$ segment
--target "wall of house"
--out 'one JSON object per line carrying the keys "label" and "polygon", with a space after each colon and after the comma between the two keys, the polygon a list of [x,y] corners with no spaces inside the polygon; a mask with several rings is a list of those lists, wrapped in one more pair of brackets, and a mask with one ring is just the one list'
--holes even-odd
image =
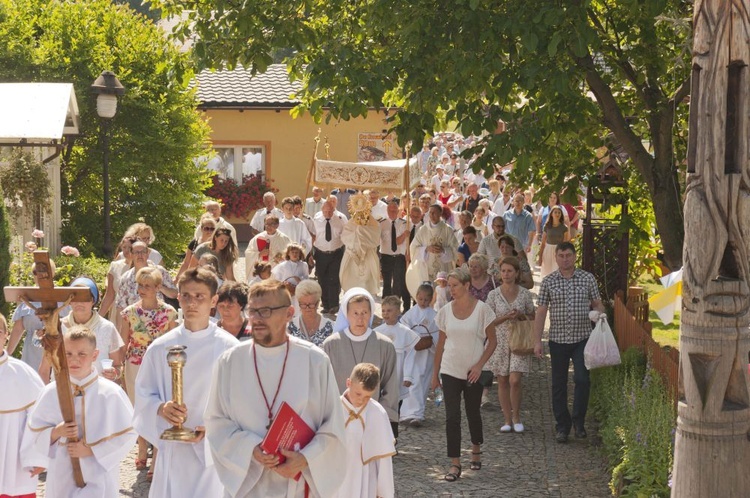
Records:
{"label": "wall of house", "polygon": [[[284,196],[298,195],[304,197],[307,177],[319,128],[321,140],[318,151],[318,158],[325,158],[326,151],[324,146],[326,136],[330,145],[329,152],[331,160],[357,161],[358,149],[358,137],[360,133],[382,133],[387,127],[384,113],[371,111],[367,117],[345,121],[316,124],[310,116],[292,119],[288,109],[276,110],[208,110],[203,111],[212,130],[211,136],[214,146],[243,145],[261,145],[265,147],[266,175],[279,190],[277,196],[280,201]],[[243,220],[230,220],[237,227],[240,240],[244,239],[240,225]]]}

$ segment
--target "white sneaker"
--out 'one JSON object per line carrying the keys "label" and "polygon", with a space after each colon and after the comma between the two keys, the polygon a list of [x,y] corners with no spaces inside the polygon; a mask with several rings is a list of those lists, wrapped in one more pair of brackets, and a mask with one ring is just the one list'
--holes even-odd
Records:
{"label": "white sneaker", "polygon": [[517,433],[521,433],[524,432],[525,428],[523,424],[519,422],[520,423],[514,423],[513,426],[513,431]]}
{"label": "white sneaker", "polygon": [[487,394],[483,394],[481,401],[481,407],[484,407],[490,403],[489,397]]}
{"label": "white sneaker", "polygon": [[505,424],[500,428],[500,432],[503,433],[509,433],[513,430],[512,429],[511,425],[507,424]]}

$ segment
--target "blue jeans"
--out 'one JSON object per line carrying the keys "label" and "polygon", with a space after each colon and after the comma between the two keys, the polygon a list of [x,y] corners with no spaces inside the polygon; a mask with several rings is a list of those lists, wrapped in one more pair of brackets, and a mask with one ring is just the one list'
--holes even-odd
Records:
{"label": "blue jeans", "polygon": [[[576,343],[568,344],[549,341],[549,345],[551,361],[551,379],[552,407],[556,422],[556,431],[568,434],[573,426],[580,429],[584,427],[590,391],[590,381],[589,372],[585,366],[583,353],[587,340]],[[567,390],[570,359],[573,363],[574,373],[574,394],[572,416],[568,409],[568,397]]]}

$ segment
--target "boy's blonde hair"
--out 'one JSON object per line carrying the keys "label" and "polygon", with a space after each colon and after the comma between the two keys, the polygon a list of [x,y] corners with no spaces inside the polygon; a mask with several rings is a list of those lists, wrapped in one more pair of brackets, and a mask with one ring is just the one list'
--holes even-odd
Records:
{"label": "boy's blonde hair", "polygon": [[88,340],[91,345],[96,349],[96,336],[94,332],[90,329],[82,325],[76,325],[67,330],[63,335],[64,339],[71,341],[80,340]]}
{"label": "boy's blonde hair", "polygon": [[372,363],[358,363],[353,369],[350,375],[350,381],[353,382],[360,383],[365,390],[370,392],[374,391],[378,388],[380,381],[380,369]]}
{"label": "boy's blonde hair", "polygon": [[386,306],[391,306],[395,307],[399,309],[401,308],[402,301],[399,297],[394,295],[391,295],[386,297],[382,299],[381,307]]}

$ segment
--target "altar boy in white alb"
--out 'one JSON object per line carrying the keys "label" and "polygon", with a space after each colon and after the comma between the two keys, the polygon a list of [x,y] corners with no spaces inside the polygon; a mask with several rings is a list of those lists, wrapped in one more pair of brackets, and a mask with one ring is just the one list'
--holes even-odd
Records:
{"label": "altar boy in white alb", "polygon": [[392,458],[396,453],[387,413],[379,403],[370,398],[379,387],[380,381],[379,369],[374,365],[366,362],[356,365],[347,381],[347,389],[341,397],[341,402],[345,416],[347,457],[344,482],[334,498],[391,498],[395,497]]}
{"label": "altar boy in white alb", "polygon": [[[127,395],[118,385],[101,377],[94,367],[98,354],[95,333],[81,325],[68,329],[64,335],[71,384],[74,391],[75,422],[65,423],[62,416],[58,398],[56,381],[45,387],[29,417],[27,430],[33,439],[33,446],[23,449],[22,460],[48,458],[48,465],[34,464],[47,469],[45,498],[115,498],[119,496],[119,464],[133,447],[137,436],[131,426],[133,410]],[[70,456],[79,458],[85,487],[79,489],[74,480]],[[69,438],[78,438],[77,443],[68,442]]]}
{"label": "altar boy in white alb", "polygon": [[28,416],[44,386],[43,382],[35,370],[25,363],[9,356],[3,348],[8,338],[7,322],[2,314],[0,314],[0,384],[2,391],[0,398],[0,453],[2,460],[0,467],[0,497],[23,498],[35,497],[38,480],[37,476],[47,464],[47,455],[26,461],[21,460],[22,443],[30,443],[30,437],[24,438],[24,432]]}
{"label": "altar boy in white alb", "polygon": [[[158,449],[158,458],[149,497],[156,498],[216,497],[223,493],[205,438],[203,415],[207,402],[212,368],[224,351],[240,343],[235,337],[209,321],[210,312],[217,302],[217,279],[213,273],[203,268],[195,268],[184,272],[178,284],[178,297],[184,318],[183,324],[155,340],[146,351],[136,381],[134,426],[138,433]],[[187,361],[183,369],[183,406],[172,401],[172,373],[167,361],[167,350],[176,345],[186,346]],[[176,423],[183,423],[185,427],[195,430],[199,435],[190,443],[161,440],[159,435]]]}
{"label": "altar boy in white alb", "polygon": [[[223,484],[225,497],[300,498],[308,496],[332,498],[344,478],[342,470],[346,467],[346,454],[343,417],[335,377],[329,360],[322,350],[310,343],[287,335],[287,326],[294,314],[290,295],[283,284],[274,280],[265,280],[250,287],[247,313],[252,325],[253,339],[223,354],[216,365],[205,415],[207,434],[216,469]],[[277,454],[267,454],[260,447],[270,424],[283,402],[287,403],[315,433],[312,440],[298,451],[280,451],[286,459],[282,464]],[[299,480],[293,478],[301,472]]]}

